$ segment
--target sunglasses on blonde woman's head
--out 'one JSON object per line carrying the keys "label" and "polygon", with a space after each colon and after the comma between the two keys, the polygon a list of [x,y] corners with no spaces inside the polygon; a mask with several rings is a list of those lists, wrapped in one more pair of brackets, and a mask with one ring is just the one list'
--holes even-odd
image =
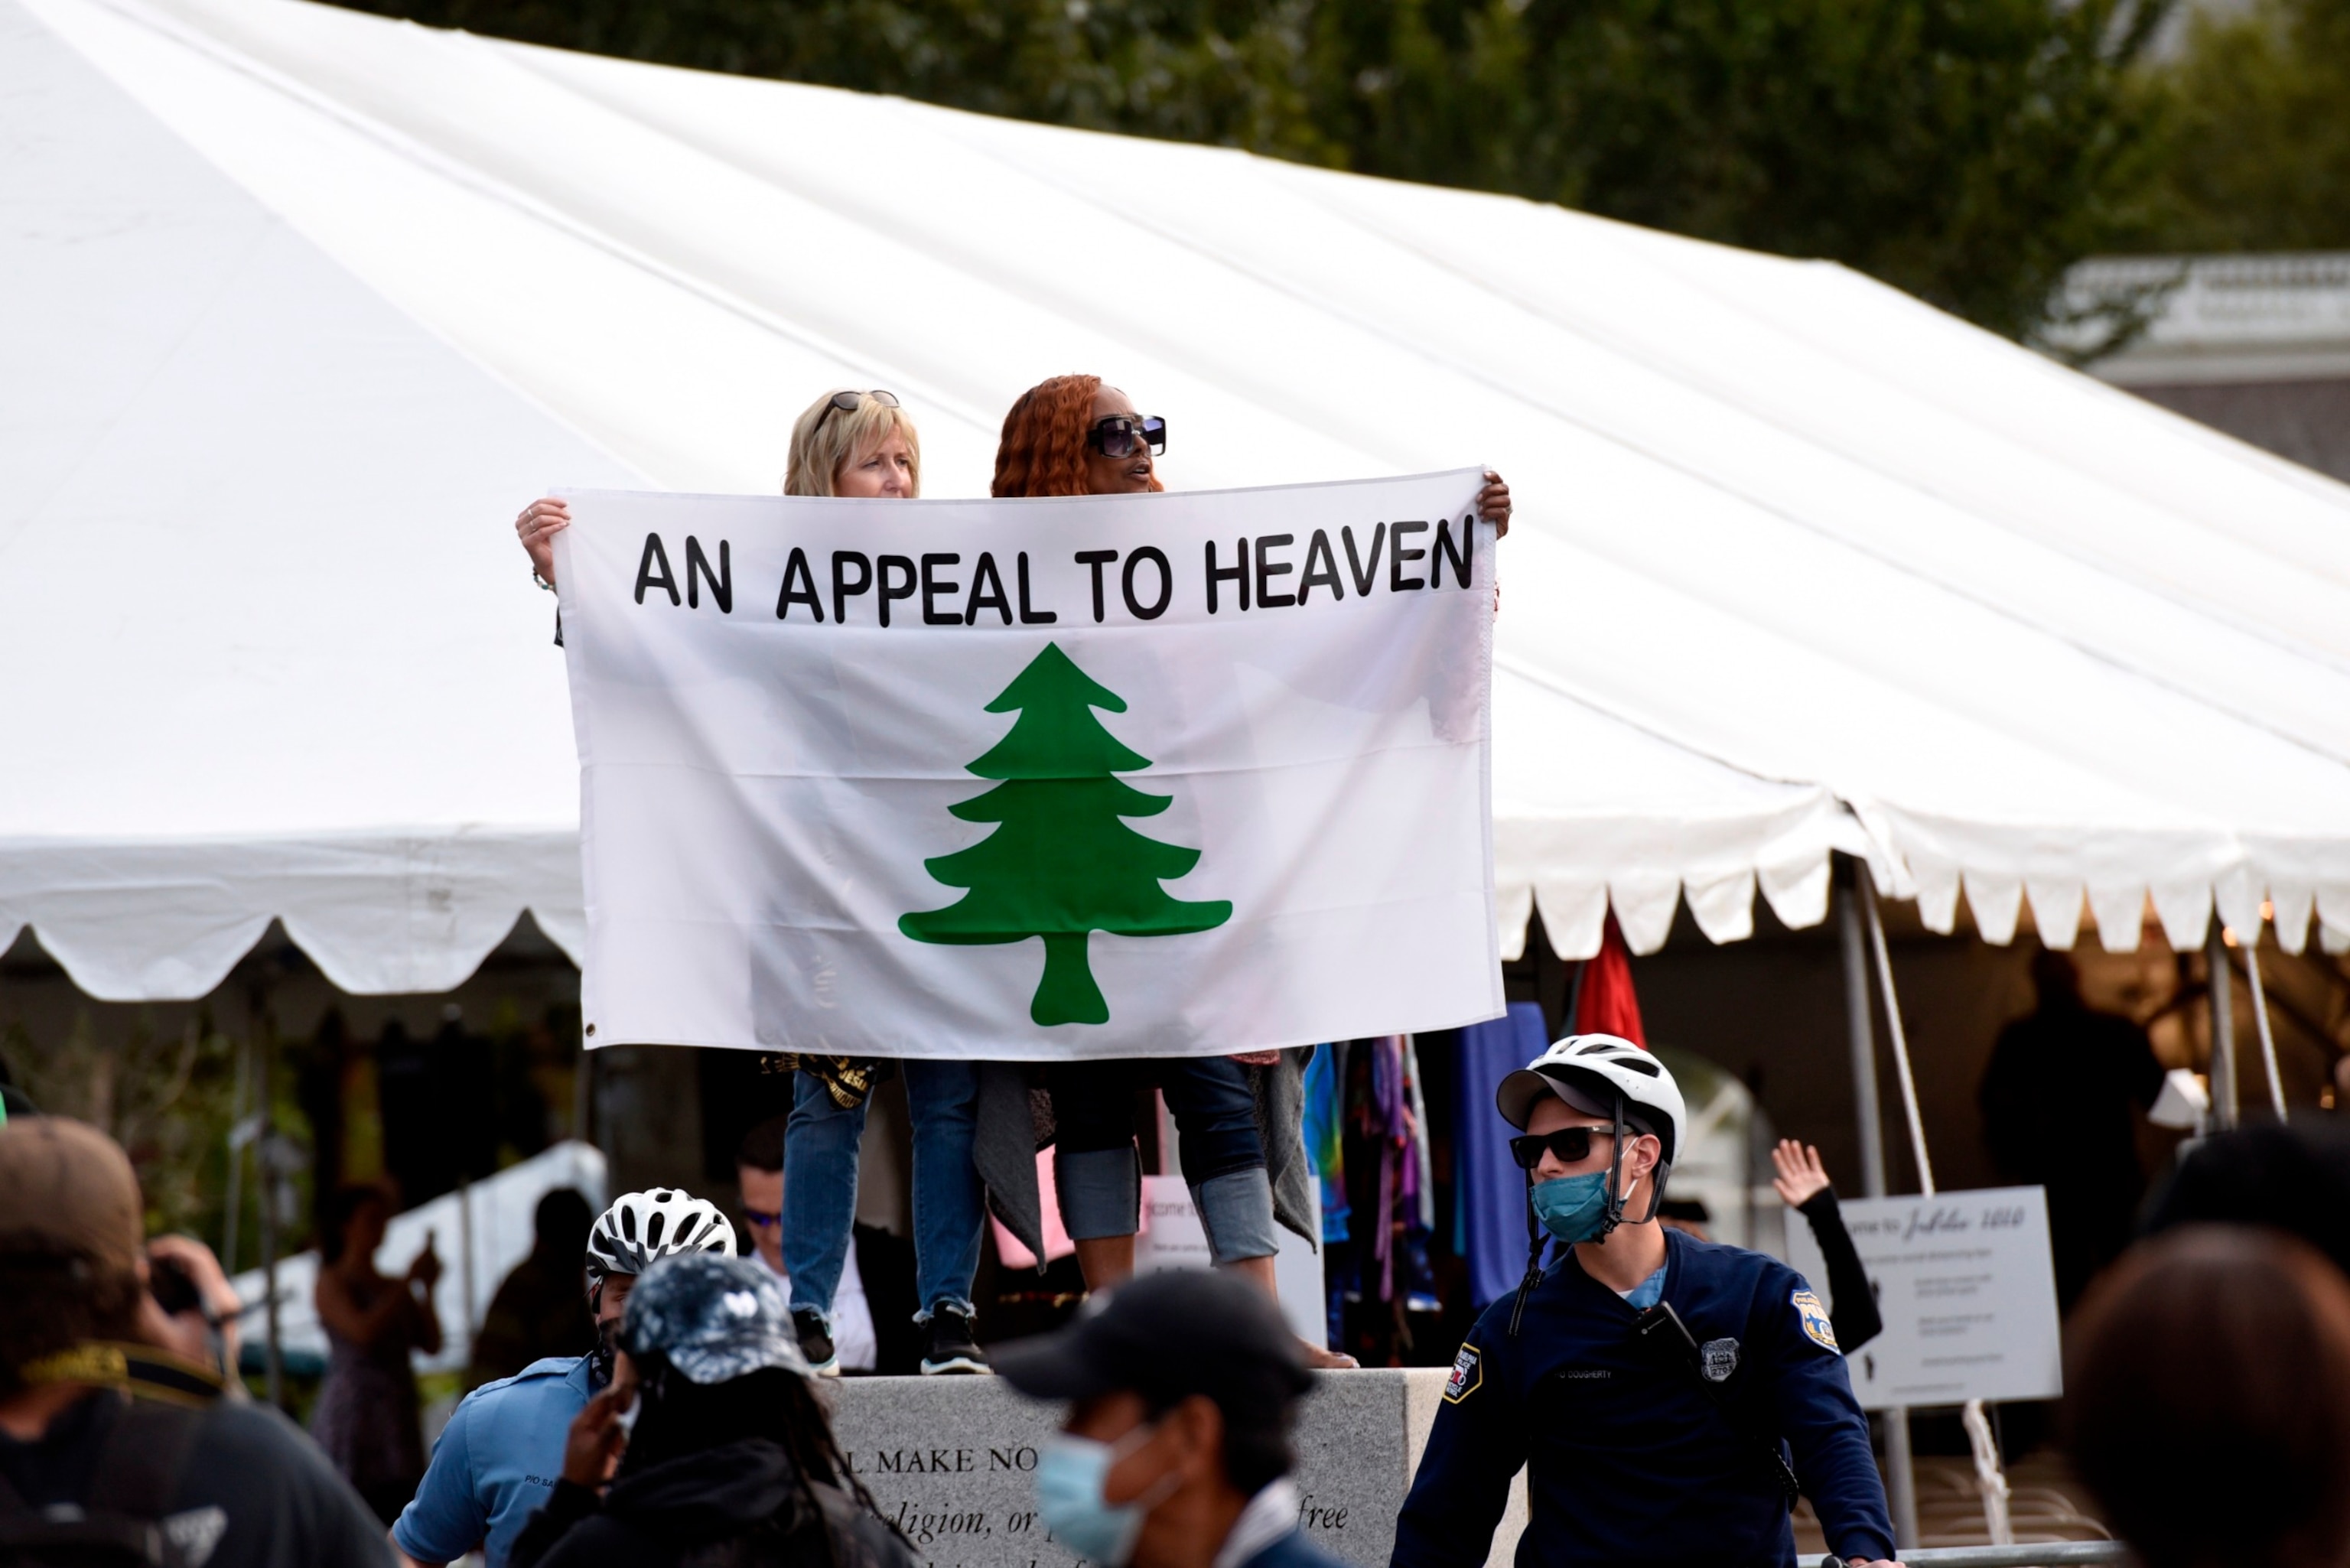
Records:
{"label": "sunglasses on blonde woman's head", "polygon": [[1167,443],[1167,421],[1157,416],[1115,415],[1097,420],[1088,431],[1087,444],[1108,458],[1123,458],[1134,454],[1143,443],[1148,445],[1155,455],[1163,453]]}
{"label": "sunglasses on blonde woman's head", "polygon": [[1552,1153],[1563,1163],[1572,1165],[1589,1157],[1594,1138],[1612,1137],[1610,1127],[1587,1126],[1564,1128],[1547,1134],[1520,1136],[1507,1140],[1514,1162],[1523,1169],[1532,1170],[1539,1164],[1544,1151]]}
{"label": "sunglasses on blonde woman's head", "polygon": [[861,405],[861,400],[868,398],[883,406],[895,409],[900,406],[898,398],[891,392],[880,389],[863,391],[847,390],[836,392],[829,398],[826,410],[819,418],[815,429],[819,429],[834,410],[853,414]]}

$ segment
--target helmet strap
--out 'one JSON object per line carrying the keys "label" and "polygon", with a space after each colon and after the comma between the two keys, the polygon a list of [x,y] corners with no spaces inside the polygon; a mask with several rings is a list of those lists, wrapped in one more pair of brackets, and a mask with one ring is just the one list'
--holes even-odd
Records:
{"label": "helmet strap", "polygon": [[1626,1200],[1622,1186],[1622,1158],[1626,1130],[1623,1110],[1624,1098],[1620,1091],[1612,1096],[1612,1129],[1609,1168],[1606,1189],[1607,1202],[1598,1240],[1603,1241],[1622,1220]]}
{"label": "helmet strap", "polygon": [[1650,1195],[1647,1209],[1639,1223],[1645,1223],[1656,1218],[1660,1205],[1662,1192],[1669,1179],[1671,1168],[1669,1163],[1660,1158],[1649,1172]]}
{"label": "helmet strap", "polygon": [[1533,1170],[1525,1171],[1525,1209],[1530,1245],[1527,1269],[1517,1292],[1508,1328],[1509,1337],[1516,1338],[1528,1297],[1532,1290],[1541,1278],[1543,1256],[1547,1235],[1541,1224],[1533,1202],[1533,1193],[1535,1183]]}

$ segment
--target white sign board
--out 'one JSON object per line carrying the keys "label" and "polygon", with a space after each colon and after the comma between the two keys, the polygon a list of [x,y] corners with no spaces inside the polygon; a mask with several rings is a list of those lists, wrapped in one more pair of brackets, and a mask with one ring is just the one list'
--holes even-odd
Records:
{"label": "white sign board", "polygon": [[[1139,1275],[1177,1268],[1211,1268],[1211,1250],[1187,1183],[1182,1176],[1145,1176],[1142,1179],[1142,1229],[1137,1239],[1135,1267]],[[1276,1284],[1284,1314],[1294,1332],[1312,1345],[1325,1346],[1327,1334],[1322,1259],[1313,1244],[1284,1228],[1277,1228],[1280,1249],[1275,1260]]]}
{"label": "white sign board", "polygon": [[[1881,1335],[1847,1353],[1852,1386],[1862,1406],[1872,1409],[2058,1397],[2062,1391],[2059,1324],[2043,1189],[2032,1187],[1844,1200],[1840,1208],[1885,1322]],[[1809,1226],[1792,1215],[1787,1225],[1789,1261],[1824,1297],[1829,1294],[1825,1265]]]}

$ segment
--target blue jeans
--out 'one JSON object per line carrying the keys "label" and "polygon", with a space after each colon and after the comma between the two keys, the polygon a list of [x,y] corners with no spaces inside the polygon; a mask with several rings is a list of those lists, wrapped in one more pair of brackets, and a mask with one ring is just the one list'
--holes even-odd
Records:
{"label": "blue jeans", "polygon": [[1139,1229],[1139,1180],[1135,1145],[1136,1092],[1155,1083],[1160,1088],[1178,1129],[1181,1162],[1217,1262],[1274,1254],[1277,1250],[1265,1157],[1246,1069],[1225,1056],[1149,1060],[1126,1059],[1055,1064],[1049,1076],[1056,1131],[1055,1180],[1065,1228],[1074,1240],[1130,1235]]}
{"label": "blue jeans", "polygon": [[[984,1221],[983,1193],[972,1159],[979,1083],[976,1063],[910,1060],[901,1062],[911,1120],[913,1205],[918,1287],[923,1318],[945,1304],[969,1314]],[[782,1250],[794,1311],[815,1308],[830,1323],[830,1311],[852,1239],[859,1148],[868,1106],[843,1110],[816,1076],[797,1074],[785,1139]]]}

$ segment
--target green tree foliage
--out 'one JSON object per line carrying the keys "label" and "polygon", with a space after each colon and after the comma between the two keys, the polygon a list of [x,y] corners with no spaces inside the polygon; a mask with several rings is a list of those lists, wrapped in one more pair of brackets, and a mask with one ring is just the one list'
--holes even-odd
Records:
{"label": "green tree foliage", "polygon": [[221,1236],[226,1137],[232,1121],[236,1042],[215,1031],[204,1012],[188,1018],[177,1033],[158,1032],[143,1009],[105,1029],[86,1011],[77,1011],[68,1028],[37,1037],[20,1022],[0,1032],[0,1050],[25,1094],[44,1112],[88,1121],[122,1145],[140,1176],[150,1231],[187,1230],[215,1244]]}
{"label": "green tree foliage", "polygon": [[973,774],[1004,782],[948,809],[962,821],[1001,825],[988,837],[965,849],[924,862],[938,882],[970,890],[951,907],[901,916],[900,930],[918,941],[992,946],[1042,937],[1046,962],[1032,1002],[1032,1020],[1041,1025],[1107,1023],[1108,1007],[1090,971],[1087,946],[1094,929],[1139,938],[1208,930],[1230,919],[1230,901],[1185,901],[1168,895],[1159,883],[1191,871],[1201,851],[1155,841],[1128,826],[1124,819],[1158,815],[1172,798],[1145,794],[1113,775],[1151,765],[1108,732],[1092,710],[1123,712],[1126,702],[1086,675],[1055,644],[1048,644],[985,711],[1020,712],[1008,734],[968,768]]}
{"label": "green tree foliage", "polygon": [[2350,248],[2350,0],[2266,0],[2247,16],[2192,17],[2178,65],[2149,81],[2149,97],[2165,115],[2161,178],[2149,224],[2140,238],[2146,248],[2182,252]]}
{"label": "green tree foliage", "polygon": [[2128,90],[2128,77],[2168,0],[359,0],[372,9],[566,47],[891,93],[997,114],[1199,141],[1398,178],[1504,192],[1780,254],[1837,258],[2003,332],[2029,331],[2063,266],[2109,242],[2135,214],[2152,104]]}

